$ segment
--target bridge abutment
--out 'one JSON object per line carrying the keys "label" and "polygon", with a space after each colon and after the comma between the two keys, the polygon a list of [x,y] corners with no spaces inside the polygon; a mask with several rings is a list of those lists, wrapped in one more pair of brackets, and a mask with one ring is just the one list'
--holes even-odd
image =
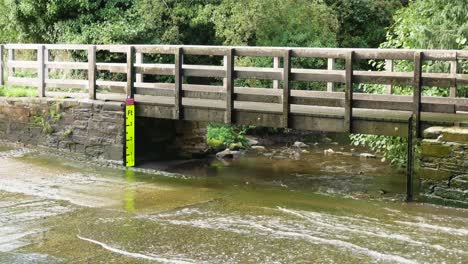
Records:
{"label": "bridge abutment", "polygon": [[[125,141],[124,108],[120,102],[108,102],[88,100],[41,98],[0,98],[0,138],[9,142],[39,147],[51,151],[76,154],[89,158],[106,160],[115,163],[122,164],[124,157]],[[194,158],[204,154],[209,148],[206,144],[205,138],[207,123],[178,120],[136,117],[136,127],[137,161],[174,159],[179,158]]]}
{"label": "bridge abutment", "polygon": [[443,204],[450,205],[456,205],[468,207],[468,128],[464,127],[432,127],[424,130],[424,138],[421,144],[420,163],[420,167],[418,172],[421,183],[421,194],[422,198]]}
{"label": "bridge abutment", "polygon": [[52,151],[78,154],[87,157],[109,160],[120,164],[123,160],[124,138],[124,112],[121,103],[96,101],[81,101],[72,99],[32,98],[0,98],[0,137],[6,141],[28,145],[36,146]]}

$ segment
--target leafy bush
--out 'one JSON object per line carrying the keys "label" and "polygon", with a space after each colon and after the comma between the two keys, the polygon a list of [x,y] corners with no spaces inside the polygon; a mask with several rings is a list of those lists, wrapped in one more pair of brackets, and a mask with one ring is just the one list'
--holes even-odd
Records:
{"label": "leafy bush", "polygon": [[210,124],[207,129],[207,144],[214,149],[218,150],[224,148],[230,147],[232,145],[239,145],[244,147],[247,146],[247,141],[245,135],[247,128],[243,127],[238,128],[236,127],[224,124]]}
{"label": "leafy bush", "polygon": [[355,134],[350,136],[352,144],[356,146],[365,146],[369,147],[373,150],[384,155],[385,159],[391,162],[391,164],[395,165],[399,167],[403,167],[406,165],[407,155],[407,139],[396,137],[383,136],[371,135]]}

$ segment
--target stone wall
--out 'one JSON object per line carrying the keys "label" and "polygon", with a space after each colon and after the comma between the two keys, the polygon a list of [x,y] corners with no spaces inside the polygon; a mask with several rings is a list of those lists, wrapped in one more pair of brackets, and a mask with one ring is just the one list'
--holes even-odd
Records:
{"label": "stone wall", "polygon": [[418,174],[421,181],[421,193],[423,198],[436,202],[449,205],[456,205],[466,207],[468,206],[468,128],[454,127],[432,127],[424,131],[424,139],[421,144],[420,163],[420,168]]}
{"label": "stone wall", "polygon": [[[0,140],[5,140],[10,142],[42,147],[67,153],[81,154],[88,158],[109,160],[122,164],[124,152],[124,112],[122,104],[118,102],[88,101],[80,101],[72,99],[34,98],[0,98]],[[182,158],[195,158],[206,154],[209,150],[205,138],[207,123],[162,119],[137,117],[136,124],[136,161],[155,160],[164,160]]]}
{"label": "stone wall", "polygon": [[42,147],[67,153],[81,154],[87,157],[109,160],[122,164],[124,145],[124,112],[121,103],[94,101],[80,101],[68,99],[36,98],[0,98],[0,139],[22,144]]}

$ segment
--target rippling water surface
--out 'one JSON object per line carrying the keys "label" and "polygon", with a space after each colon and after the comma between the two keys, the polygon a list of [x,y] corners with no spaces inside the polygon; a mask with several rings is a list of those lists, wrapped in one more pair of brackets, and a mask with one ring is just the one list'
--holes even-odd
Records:
{"label": "rippling water surface", "polygon": [[276,160],[262,156],[248,156],[232,163],[210,162],[197,166],[190,165],[174,167],[174,171],[189,176],[184,178],[153,175],[94,167],[87,164],[42,155],[26,150],[0,149],[0,263],[253,263],[468,263],[468,210],[414,203],[408,204],[401,201],[404,191],[404,175],[377,160],[364,160],[354,157],[335,156],[327,157],[314,152],[296,161],[282,159]]}

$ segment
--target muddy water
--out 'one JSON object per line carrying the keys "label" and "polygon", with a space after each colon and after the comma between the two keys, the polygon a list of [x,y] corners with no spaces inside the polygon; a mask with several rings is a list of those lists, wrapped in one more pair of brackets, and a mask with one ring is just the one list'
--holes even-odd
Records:
{"label": "muddy water", "polygon": [[465,263],[468,258],[468,210],[401,202],[404,185],[404,175],[377,160],[364,160],[354,157],[333,156],[327,157],[318,152],[305,155],[295,161],[254,154],[231,163],[213,162],[194,162],[169,168],[188,177],[150,175],[129,171],[97,168],[86,164],[21,150],[3,149],[0,156],[0,263],[329,263]]}

